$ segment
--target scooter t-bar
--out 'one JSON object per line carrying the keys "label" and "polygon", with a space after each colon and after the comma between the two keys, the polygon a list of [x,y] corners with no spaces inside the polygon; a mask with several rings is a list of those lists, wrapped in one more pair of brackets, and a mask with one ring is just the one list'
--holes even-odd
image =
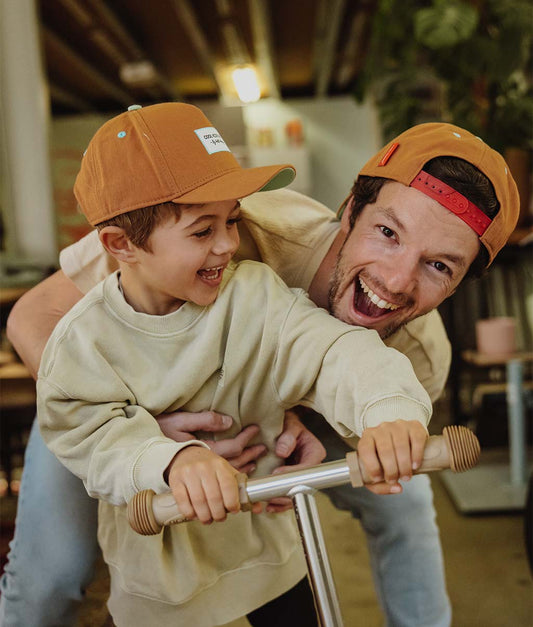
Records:
{"label": "scooter t-bar", "polygon": [[[358,451],[351,451],[341,460],[321,464],[296,471],[249,480],[242,474],[238,476],[242,504],[246,510],[251,502],[265,501],[282,496],[291,496],[292,491],[301,486],[306,486],[315,490],[351,483],[352,487],[360,487],[371,482],[366,470],[359,461]],[[476,465],[479,457],[480,447],[476,436],[467,427],[457,426],[445,427],[441,436],[430,436],[425,448],[422,463],[416,474],[442,470],[448,468],[455,472],[465,471]],[[145,490],[136,494],[128,505],[128,516],[131,527],[138,533],[144,535],[153,535],[159,533],[164,526],[187,521],[179,511],[171,492],[157,495],[151,490]]]}
{"label": "scooter t-bar", "polygon": [[[343,460],[321,464],[301,470],[249,480],[243,473],[238,476],[241,505],[242,510],[249,510],[252,503],[282,496],[292,497],[319,617],[323,627],[342,627],[342,620],[314,497],[315,491],[349,483],[355,488],[373,483],[355,451],[350,451]],[[429,436],[421,465],[414,474],[425,473],[449,468],[455,472],[463,472],[475,466],[478,462],[480,450],[479,441],[472,431],[462,426],[445,427],[441,436]],[[183,522],[188,520],[180,513],[172,493],[156,495],[151,489],[136,494],[128,505],[128,520],[133,530],[143,535],[155,535],[165,526]]]}

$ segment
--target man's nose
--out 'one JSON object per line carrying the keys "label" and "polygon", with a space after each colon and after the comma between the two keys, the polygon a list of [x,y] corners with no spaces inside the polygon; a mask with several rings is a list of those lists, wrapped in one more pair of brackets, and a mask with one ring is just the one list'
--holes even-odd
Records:
{"label": "man's nose", "polygon": [[402,294],[409,295],[413,293],[417,285],[418,281],[419,266],[417,258],[406,255],[401,256],[390,259],[386,265],[383,275],[383,279],[386,289],[392,294]]}

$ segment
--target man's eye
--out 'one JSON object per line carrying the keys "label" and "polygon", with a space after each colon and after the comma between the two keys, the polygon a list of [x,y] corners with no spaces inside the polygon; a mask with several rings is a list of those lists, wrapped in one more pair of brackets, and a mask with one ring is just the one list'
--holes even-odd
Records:
{"label": "man's eye", "polygon": [[451,272],[450,271],[447,265],[439,261],[437,261],[433,263],[433,265],[438,272],[447,273]]}
{"label": "man's eye", "polygon": [[380,228],[382,232],[385,236],[389,238],[394,236],[394,231],[390,229],[391,228],[385,226],[381,226]]}
{"label": "man's eye", "polygon": [[212,233],[212,228],[210,227],[206,229],[199,232],[193,233],[194,237],[201,238],[206,237]]}

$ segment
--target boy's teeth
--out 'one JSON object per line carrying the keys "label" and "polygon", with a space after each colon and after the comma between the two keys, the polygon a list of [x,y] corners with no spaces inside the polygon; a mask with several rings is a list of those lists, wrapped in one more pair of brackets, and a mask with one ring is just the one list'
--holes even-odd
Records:
{"label": "boy's teeth", "polygon": [[212,280],[218,278],[218,277],[220,273],[223,268],[223,266],[219,266],[219,267],[208,268],[200,270],[199,272],[204,278]]}
{"label": "boy's teeth", "polygon": [[361,287],[370,300],[374,304],[380,308],[385,309],[389,309],[392,311],[396,310],[399,306],[379,298],[363,281],[360,277],[359,280]]}

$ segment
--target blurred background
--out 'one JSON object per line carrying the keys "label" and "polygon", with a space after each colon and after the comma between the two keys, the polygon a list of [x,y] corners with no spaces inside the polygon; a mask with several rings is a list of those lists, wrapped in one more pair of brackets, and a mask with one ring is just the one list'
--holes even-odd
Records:
{"label": "blurred background", "polygon": [[[443,475],[438,481],[443,510],[454,516],[454,533],[462,533],[475,519],[502,541],[503,560],[519,562],[511,577],[521,615],[510,621],[495,618],[493,609],[477,623],[467,604],[457,625],[533,625],[531,604],[524,605],[532,591],[524,540],[525,511],[532,445],[533,209],[532,197],[533,93],[532,61],[533,9],[530,0],[48,0],[0,0],[0,284],[2,336],[0,350],[1,434],[0,446],[2,526],[4,541],[11,532],[27,431],[34,414],[34,384],[4,335],[5,321],[16,298],[58,267],[58,252],[90,230],[78,210],[72,189],[82,154],[95,130],[106,120],[134,104],[146,105],[166,101],[187,101],[202,108],[244,166],[292,162],[298,173],[292,188],[319,200],[335,211],[345,197],[360,167],[383,143],[413,124],[431,121],[450,121],[475,133],[505,156],[519,188],[521,207],[518,227],[486,278],[464,284],[440,309],[454,349],[450,380],[436,411],[433,429],[438,433],[444,424],[466,424],[475,430],[483,446],[482,474],[460,485]],[[508,347],[494,351],[479,344],[480,321],[490,319],[489,337],[508,332]],[[460,563],[449,575],[460,595]],[[480,567],[480,595],[491,569]],[[472,539],[484,534],[472,527]],[[501,534],[496,531],[501,524],[509,525]]]}

